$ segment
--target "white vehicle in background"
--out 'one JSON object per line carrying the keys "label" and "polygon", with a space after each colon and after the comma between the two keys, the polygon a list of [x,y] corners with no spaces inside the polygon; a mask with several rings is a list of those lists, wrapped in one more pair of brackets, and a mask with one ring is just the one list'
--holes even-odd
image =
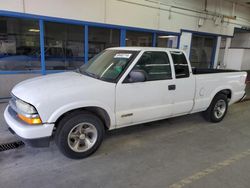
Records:
{"label": "white vehicle in background", "polygon": [[245,95],[245,82],[247,73],[235,71],[203,69],[192,69],[183,51],[174,49],[143,47],[118,47],[105,50],[75,72],[67,72],[38,77],[24,81],[15,86],[12,91],[12,98],[4,113],[5,119],[11,130],[24,140],[35,146],[48,146],[53,134],[56,143],[62,153],[71,158],[84,158],[95,152],[102,142],[105,131],[137,124],[154,121],[197,112],[203,112],[204,116],[210,122],[220,122],[226,114],[228,106],[242,99]]}

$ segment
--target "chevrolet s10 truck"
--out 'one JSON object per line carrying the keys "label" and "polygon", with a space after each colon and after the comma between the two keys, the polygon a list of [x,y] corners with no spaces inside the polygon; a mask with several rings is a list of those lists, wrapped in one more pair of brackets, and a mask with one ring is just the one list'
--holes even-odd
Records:
{"label": "chevrolet s10 truck", "polygon": [[245,94],[245,82],[247,73],[236,71],[192,68],[190,63],[183,51],[174,49],[143,47],[118,47],[106,49],[77,70],[73,72],[65,72],[38,77],[21,82],[14,87],[11,93],[12,97],[4,113],[5,119],[11,131],[33,146],[49,146],[50,141],[53,137],[58,147],[63,154],[71,158],[84,158],[95,152],[102,142],[105,131],[133,125],[198,112],[202,112],[206,120],[213,122],[220,122],[227,113],[228,106],[244,98]]}

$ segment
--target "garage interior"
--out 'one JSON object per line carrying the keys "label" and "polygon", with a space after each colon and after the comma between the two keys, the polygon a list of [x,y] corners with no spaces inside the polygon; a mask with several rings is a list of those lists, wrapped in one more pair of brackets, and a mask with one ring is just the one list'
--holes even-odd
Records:
{"label": "garage interior", "polygon": [[[250,129],[249,124],[250,100],[250,0],[97,0],[71,1],[55,0],[51,1],[23,0],[0,0],[0,167],[0,185],[7,187],[33,187],[37,184],[41,187],[105,187],[109,188],[124,187],[160,187],[179,188],[190,187],[195,188],[234,187],[241,188],[249,187],[250,155]],[[246,82],[246,97],[244,101],[235,104],[230,107],[227,115],[223,121],[217,124],[212,124],[204,121],[199,113],[134,126],[111,131],[106,134],[104,142],[99,150],[93,155],[85,159],[79,160],[68,159],[59,152],[52,141],[50,148],[32,148],[20,142],[19,138],[9,132],[3,114],[11,95],[11,89],[21,81],[39,76],[75,70],[106,48],[119,46],[136,46],[177,48],[185,51],[193,67],[219,69],[229,69],[249,72]]]}

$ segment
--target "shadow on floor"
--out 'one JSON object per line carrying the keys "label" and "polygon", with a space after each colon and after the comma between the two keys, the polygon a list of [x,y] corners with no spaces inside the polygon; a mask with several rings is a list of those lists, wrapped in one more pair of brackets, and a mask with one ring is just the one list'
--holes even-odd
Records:
{"label": "shadow on floor", "polygon": [[246,94],[246,99],[250,99],[250,80],[248,83],[247,81],[246,90],[245,88]]}

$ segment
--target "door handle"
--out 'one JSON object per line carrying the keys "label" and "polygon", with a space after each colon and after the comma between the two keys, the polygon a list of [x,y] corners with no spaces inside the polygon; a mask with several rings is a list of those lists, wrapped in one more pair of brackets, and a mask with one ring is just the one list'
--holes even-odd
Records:
{"label": "door handle", "polygon": [[176,85],[169,85],[168,88],[168,90],[175,90],[176,89]]}

